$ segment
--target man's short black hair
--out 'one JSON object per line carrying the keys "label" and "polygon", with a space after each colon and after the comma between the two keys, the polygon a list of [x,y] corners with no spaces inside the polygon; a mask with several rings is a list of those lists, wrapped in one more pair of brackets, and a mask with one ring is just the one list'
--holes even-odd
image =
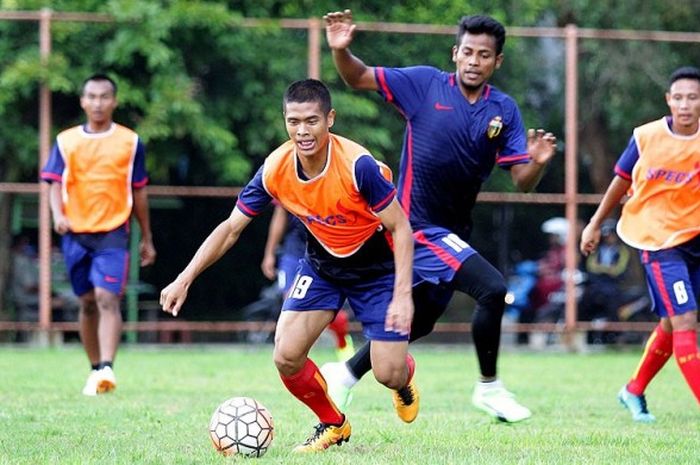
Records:
{"label": "man's short black hair", "polygon": [[483,15],[474,15],[470,16],[463,16],[459,23],[456,38],[456,44],[458,47],[465,33],[476,35],[481,34],[486,34],[494,37],[496,44],[496,53],[501,55],[505,42],[506,36],[506,32],[504,27],[501,23],[489,16]]}
{"label": "man's short black hair", "polygon": [[106,81],[110,83],[113,89],[113,95],[117,95],[117,85],[115,81],[107,75],[102,73],[97,73],[90,76],[83,81],[81,88],[81,95],[84,95],[86,85],[90,81]]}
{"label": "man's short black hair", "polygon": [[676,69],[671,75],[669,81],[669,88],[675,82],[681,79],[691,79],[700,82],[700,69],[692,66],[686,66]]}
{"label": "man's short black hair", "polygon": [[325,84],[318,80],[314,79],[307,79],[293,82],[285,92],[283,99],[283,111],[286,111],[286,105],[290,102],[302,103],[311,102],[318,102],[323,113],[327,116],[332,107],[331,96],[329,91]]}

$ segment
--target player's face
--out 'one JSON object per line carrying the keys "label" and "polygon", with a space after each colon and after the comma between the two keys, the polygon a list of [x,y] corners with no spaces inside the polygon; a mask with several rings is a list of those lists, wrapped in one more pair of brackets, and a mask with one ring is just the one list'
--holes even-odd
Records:
{"label": "player's face", "polygon": [[329,138],[329,130],[332,126],[334,122],[335,111],[331,109],[327,116],[322,110],[319,102],[287,102],[285,109],[285,123],[288,135],[295,145],[299,156],[309,157],[320,156],[325,156],[326,151]]}
{"label": "player's face", "polygon": [[666,95],[666,100],[672,115],[674,131],[678,131],[684,134],[694,134],[698,129],[698,122],[700,118],[700,82],[694,79],[679,79],[672,84]]}
{"label": "player's face", "polygon": [[469,92],[480,90],[485,84],[494,72],[501,65],[503,58],[503,54],[496,54],[496,41],[493,36],[486,34],[476,34],[465,33],[462,37],[460,43],[453,47],[453,54],[452,58],[456,65],[456,70],[460,85],[465,90]]}
{"label": "player's face", "polygon": [[109,81],[97,80],[99,81],[88,81],[85,86],[80,101],[81,105],[87,116],[88,122],[94,125],[102,125],[107,123],[111,123],[113,113],[117,105],[117,102],[112,85]]}

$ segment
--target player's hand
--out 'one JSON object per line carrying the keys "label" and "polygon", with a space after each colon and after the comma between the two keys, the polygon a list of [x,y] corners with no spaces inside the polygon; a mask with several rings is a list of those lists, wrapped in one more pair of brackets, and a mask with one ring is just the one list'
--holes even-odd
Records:
{"label": "player's hand", "polygon": [[580,244],[580,250],[583,255],[587,256],[594,251],[595,251],[600,241],[601,236],[601,232],[600,227],[592,223],[588,223],[582,232]]}
{"label": "player's hand", "polygon": [[140,266],[143,267],[153,264],[155,261],[157,253],[153,244],[152,240],[146,240],[142,239],[139,246],[140,258]]}
{"label": "player's hand", "polygon": [[395,332],[404,335],[410,334],[414,311],[414,307],[411,293],[407,293],[399,297],[394,296],[394,297],[388,307],[385,322],[385,330]]}
{"label": "player's hand", "polygon": [[59,235],[63,235],[71,231],[70,221],[63,215],[58,216],[54,216],[54,229]]}
{"label": "player's hand", "polygon": [[178,279],[174,281],[161,291],[160,300],[160,304],[164,312],[170,313],[174,316],[177,316],[187,297],[189,286]]}
{"label": "player's hand", "polygon": [[270,254],[271,255],[266,254],[263,259],[261,263],[261,269],[265,277],[272,281],[276,279],[277,271],[276,266],[276,259],[274,255]]}
{"label": "player's hand", "polygon": [[528,152],[534,162],[542,165],[547,164],[556,153],[556,137],[551,132],[547,132],[543,129],[537,129],[537,130],[530,128],[527,133],[527,144]]}
{"label": "player's hand", "polygon": [[352,14],[351,10],[347,9],[343,11],[329,12],[323,17],[326,27],[326,36],[328,44],[331,49],[345,49],[349,47],[352,42],[356,26],[352,20]]}

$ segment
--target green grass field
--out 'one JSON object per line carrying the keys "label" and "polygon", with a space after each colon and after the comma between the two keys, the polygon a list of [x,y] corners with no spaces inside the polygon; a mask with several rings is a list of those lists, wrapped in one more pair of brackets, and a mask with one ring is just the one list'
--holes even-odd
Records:
{"label": "green grass field", "polygon": [[[417,382],[421,392],[421,412],[415,423],[404,425],[394,414],[389,393],[369,376],[356,387],[355,399],[348,413],[354,431],[350,442],[311,457],[291,455],[290,450],[310,433],[317,419],[284,389],[271,361],[271,346],[245,347],[159,348],[123,347],[116,364],[119,386],[114,394],[85,399],[80,393],[87,371],[86,360],[79,347],[69,346],[52,350],[0,347],[0,464],[164,464],[269,463],[292,464],[630,464],[700,464],[700,410],[672,360],[648,390],[651,409],[659,421],[652,425],[634,424],[614,396],[635,366],[640,352],[579,355],[504,352],[499,366],[505,383],[535,413],[529,421],[513,425],[501,424],[470,407],[469,397],[477,369],[471,346],[413,346],[418,365]],[[225,458],[217,454],[209,443],[207,428],[210,415],[220,402],[232,396],[254,396],[273,413],[277,433],[269,452],[261,459]],[[319,364],[333,359],[332,351],[320,348],[311,354]]]}

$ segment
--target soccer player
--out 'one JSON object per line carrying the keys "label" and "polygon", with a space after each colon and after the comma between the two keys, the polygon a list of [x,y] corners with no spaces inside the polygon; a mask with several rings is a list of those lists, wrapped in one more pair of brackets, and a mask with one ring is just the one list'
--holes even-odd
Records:
{"label": "soccer player", "polygon": [[[320,81],[308,79],[293,83],[286,90],[283,101],[284,122],[290,139],[271,153],[253,178],[242,191],[230,216],[209,235],[182,273],[162,291],[161,302],[164,311],[177,315],[195,278],[236,243],[241,232],[273,199],[303,222],[309,232],[306,256],[302,259],[290,292],[284,302],[275,337],[274,362],[287,389],[317,415],[320,422],[311,436],[294,450],[298,452],[319,451],[348,440],[352,431],[348,420],[327,394],[326,383],[318,368],[308,357],[309,349],[346,299],[352,307],[366,337],[373,341],[371,356],[376,380],[394,390],[394,397],[405,403],[405,410],[416,416],[418,408],[418,394],[413,381],[415,363],[407,352],[407,340],[413,313],[411,286],[413,243],[410,226],[395,197],[396,191],[388,175],[363,146],[329,132],[336,119],[328,89]],[[388,241],[389,236],[393,242],[393,254]]]}
{"label": "soccer player", "polygon": [[[306,231],[302,223],[280,206],[276,204],[268,230],[268,235],[261,264],[261,270],[266,277],[271,280],[277,280],[278,289],[285,297],[290,289],[299,264],[299,260],[304,257],[306,246]],[[340,309],[328,328],[334,335],[336,342],[336,352],[339,360],[344,361],[350,358],[354,353],[354,347],[352,339],[348,331],[348,316],[346,310]]]}
{"label": "soccer player", "polygon": [[[466,293],[478,301],[472,327],[481,374],[472,397],[473,405],[502,421],[515,422],[530,417],[530,411],[518,403],[497,377],[497,361],[506,287],[504,277],[467,243],[471,228],[471,213],[482,184],[492,171],[494,164],[509,171],[516,186],[525,192],[534,188],[556,149],[556,139],[550,132],[530,130],[526,136],[519,110],[512,98],[487,83],[488,79],[502,63],[505,31],[502,25],[488,16],[462,17],[452,51],[456,72],[449,73],[427,66],[400,68],[370,67],[349,51],[355,29],[350,10],[325,14],[326,34],[336,68],[345,82],[354,89],[377,91],[403,115],[407,122],[397,187],[399,200],[410,219],[416,242],[414,273],[417,277],[414,298],[416,313],[411,335],[411,341],[428,334],[444,310],[454,289]],[[333,394],[342,405],[349,390],[370,367],[366,347],[359,350],[347,365],[329,365],[324,369]]]}
{"label": "soccer player", "polygon": [[631,379],[618,393],[618,399],[631,413],[634,421],[651,423],[656,419],[648,410],[644,392],[648,385],[673,354],[688,385],[700,404],[700,357],[697,346],[697,306],[696,295],[700,290],[700,71],[694,67],[682,67],[672,73],[665,97],[671,114],[636,128],[627,147],[617,161],[615,174],[599,206],[582,233],[580,248],[584,256],[592,253],[600,243],[602,223],[628,192],[630,197],[623,207],[617,230],[619,237],[630,246],[639,249],[654,310],[661,319],[649,338],[641,360]]}
{"label": "soccer player", "polygon": [[129,220],[133,209],[141,229],[140,256],[141,267],[155,262],[156,254],[151,235],[146,186],[148,178],[145,166],[145,148],[135,132],[112,121],[112,116],[117,104],[117,85],[110,77],[96,73],[83,82],[80,104],[86,115],[87,123],[59,132],[47,163],[41,173],[41,178],[50,183],[50,204],[55,231],[62,236],[62,249],[73,290],[80,300],[80,336],[92,368],[82,392],[90,397],[116,389],[116,381],[113,365],[122,333],[120,302],[127,280],[128,264]]}

